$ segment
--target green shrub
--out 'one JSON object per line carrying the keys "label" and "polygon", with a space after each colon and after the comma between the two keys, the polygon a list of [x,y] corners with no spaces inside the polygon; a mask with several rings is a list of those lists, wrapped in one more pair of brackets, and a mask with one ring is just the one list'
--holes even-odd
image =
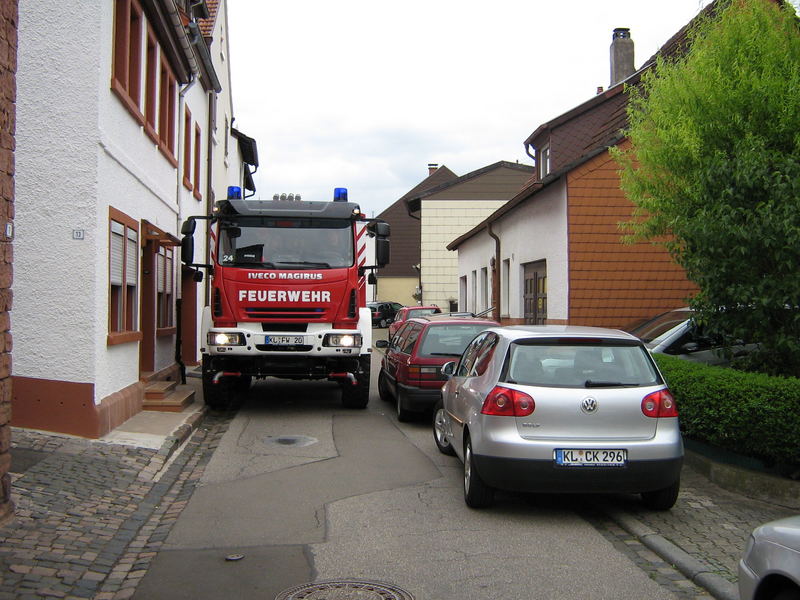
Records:
{"label": "green shrub", "polygon": [[700,364],[657,353],[655,358],[677,402],[683,432],[686,437],[746,456],[760,459],[768,466],[800,466],[800,379],[791,377],[778,377]]}

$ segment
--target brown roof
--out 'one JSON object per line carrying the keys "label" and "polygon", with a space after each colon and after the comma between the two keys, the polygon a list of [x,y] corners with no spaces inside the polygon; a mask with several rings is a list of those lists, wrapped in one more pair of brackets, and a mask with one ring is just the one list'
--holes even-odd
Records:
{"label": "brown roof", "polygon": [[206,0],[206,2],[210,17],[207,19],[200,19],[199,24],[202,34],[205,38],[212,36],[213,30],[215,25],[219,7],[220,0]]}
{"label": "brown roof", "polygon": [[411,267],[421,262],[421,238],[420,221],[412,217],[408,214],[405,200],[425,192],[426,190],[438,187],[446,182],[457,179],[457,175],[445,166],[441,166],[435,171],[381,213],[377,218],[384,220],[391,226],[391,263],[378,272],[378,277],[384,276],[405,277],[417,277],[417,272]]}
{"label": "brown roof", "polygon": [[462,243],[484,229],[488,223],[495,221],[571,170],[624,139],[624,130],[627,126],[627,104],[628,96],[625,92],[625,86],[638,85],[644,73],[655,65],[657,57],[675,58],[684,55],[688,47],[690,30],[699,19],[715,13],[719,3],[715,0],[675,34],[637,71],[625,80],[568,111],[541,125],[525,140],[525,146],[550,143],[551,174],[540,181],[535,173],[516,196],[471,230],[449,244],[448,249],[454,250]]}

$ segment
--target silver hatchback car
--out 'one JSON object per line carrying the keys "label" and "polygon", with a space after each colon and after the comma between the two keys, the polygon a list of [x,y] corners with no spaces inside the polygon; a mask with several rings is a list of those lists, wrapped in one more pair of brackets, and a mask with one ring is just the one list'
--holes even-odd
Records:
{"label": "silver hatchback car", "polygon": [[433,435],[440,452],[458,456],[464,464],[464,491],[466,504],[474,509],[492,504],[495,489],[528,492],[607,492],[640,493],[645,506],[663,511],[673,506],[679,493],[683,448],[675,402],[650,354],[639,339],[622,331],[587,327],[563,326],[517,326],[491,328],[478,335],[465,350],[459,361],[445,364],[442,372],[449,377],[433,415]]}
{"label": "silver hatchback car", "polygon": [[741,600],[800,600],[800,515],[772,521],[758,527],[752,532],[738,569],[738,584]]}

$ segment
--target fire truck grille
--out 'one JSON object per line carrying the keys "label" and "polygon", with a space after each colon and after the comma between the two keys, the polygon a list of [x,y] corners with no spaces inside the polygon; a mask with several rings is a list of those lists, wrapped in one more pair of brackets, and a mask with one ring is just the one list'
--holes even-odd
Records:
{"label": "fire truck grille", "polygon": [[245,307],[245,313],[247,316],[261,319],[284,321],[288,319],[319,320],[325,317],[325,308],[273,308]]}
{"label": "fire truck grille", "polygon": [[255,345],[256,349],[263,352],[308,352],[312,350],[314,346],[308,345]]}

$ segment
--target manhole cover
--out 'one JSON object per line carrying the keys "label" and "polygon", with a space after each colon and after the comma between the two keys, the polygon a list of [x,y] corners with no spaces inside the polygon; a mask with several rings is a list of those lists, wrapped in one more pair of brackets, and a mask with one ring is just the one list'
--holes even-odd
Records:
{"label": "manhole cover", "polygon": [[284,436],[267,436],[265,443],[270,444],[288,446],[298,446],[300,447],[312,445],[319,441],[315,438],[301,435],[286,435]]}
{"label": "manhole cover", "polygon": [[337,580],[308,583],[285,590],[276,596],[275,600],[414,600],[413,596],[408,592],[390,584],[359,580]]}

